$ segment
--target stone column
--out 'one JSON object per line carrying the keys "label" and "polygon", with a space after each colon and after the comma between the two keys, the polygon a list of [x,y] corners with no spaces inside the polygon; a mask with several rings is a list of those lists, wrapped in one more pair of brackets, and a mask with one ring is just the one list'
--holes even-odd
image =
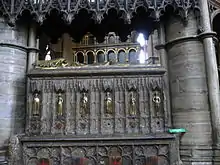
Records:
{"label": "stone column", "polygon": [[180,18],[170,16],[170,18],[166,22],[166,46],[168,55],[170,88],[171,92],[171,102],[173,122],[173,126],[179,128],[184,128],[188,131],[181,140],[180,151],[181,159],[185,165],[212,165],[212,134],[210,113],[206,75],[203,45],[197,36],[197,31],[198,27],[196,18],[193,13],[189,13],[188,24],[186,25],[182,22]]}
{"label": "stone column", "polygon": [[[203,44],[205,56],[206,72],[207,72],[208,90],[210,107],[212,122],[213,139],[214,149],[216,149],[216,151],[220,149],[220,105],[219,86],[219,79],[217,65],[217,61],[216,56],[215,47],[213,39],[214,36],[211,28],[211,24],[209,12],[209,8],[207,0],[200,0],[199,2],[201,11],[200,14],[200,25],[202,28],[203,32],[204,33],[200,34],[203,40]],[[219,165],[220,163],[220,152],[216,153],[218,154],[215,153],[214,157],[216,162],[217,157],[219,157],[218,160]]]}
{"label": "stone column", "polygon": [[160,60],[161,64],[166,70],[166,72],[164,76],[165,86],[164,94],[166,99],[165,98],[166,104],[166,119],[167,119],[166,123],[166,127],[169,128],[172,126],[171,121],[171,112],[170,99],[170,95],[169,78],[168,60],[167,53],[165,47],[166,40],[165,35],[164,23],[163,25],[162,22],[159,26],[158,31],[158,41],[159,39],[158,45],[155,46],[156,50],[157,49],[160,56]]}
{"label": "stone column", "polygon": [[220,107],[219,86],[219,79],[217,66],[217,62],[215,48],[213,40],[214,35],[210,35],[210,33],[213,33],[211,28],[210,21],[208,6],[207,0],[202,0],[201,2],[200,0],[201,15],[200,20],[201,22],[201,26],[203,30],[203,42],[205,55],[205,59],[207,75],[208,84],[209,96],[210,105],[213,124],[213,132],[215,135],[215,143],[219,146],[220,138],[219,134],[220,130]]}
{"label": "stone column", "polygon": [[37,28],[33,25],[35,24],[31,24],[29,28],[28,44],[29,48],[32,48],[29,50],[28,57],[28,71],[32,69],[33,69],[34,65],[32,64],[36,63],[36,60],[38,60],[37,57],[37,53],[35,49],[39,49],[37,47],[36,29]]}
{"label": "stone column", "polygon": [[26,78],[25,78],[27,66],[27,49],[26,51],[27,43],[27,28],[23,26],[18,25],[14,27],[9,27],[2,17],[0,20],[0,154],[2,149],[7,149],[8,141],[9,137],[16,134],[20,134],[24,132],[25,104],[25,86]]}

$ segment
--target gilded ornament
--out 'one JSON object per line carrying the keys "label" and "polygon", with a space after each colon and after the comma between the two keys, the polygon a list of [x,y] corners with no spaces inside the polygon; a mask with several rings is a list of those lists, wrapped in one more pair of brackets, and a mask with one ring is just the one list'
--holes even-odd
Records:
{"label": "gilded ornament", "polygon": [[88,115],[88,98],[85,92],[84,94],[83,92],[81,100],[81,104],[80,113],[83,118],[87,113]]}
{"label": "gilded ornament", "polygon": [[57,114],[58,116],[62,116],[63,114],[63,99],[61,95],[61,94],[60,92],[58,96],[57,107]]}
{"label": "gilded ornament", "polygon": [[113,104],[112,106],[113,102],[112,104],[112,98],[110,92],[108,92],[106,93],[105,104],[105,110],[106,114],[113,114]]}
{"label": "gilded ornament", "polygon": [[136,98],[135,97],[133,92],[132,91],[130,99],[130,103],[129,106],[130,104],[129,109],[129,114],[132,116],[136,116],[137,112]]}
{"label": "gilded ornament", "polygon": [[160,94],[157,90],[154,94],[152,101],[153,101],[156,112],[156,116],[159,111],[161,102]]}
{"label": "gilded ornament", "polygon": [[33,104],[32,114],[35,116],[39,115],[40,111],[40,100],[38,96],[38,93],[34,93]]}
{"label": "gilded ornament", "polygon": [[153,102],[157,105],[159,105],[161,102],[160,95],[159,97],[157,93],[156,93],[153,98]]}

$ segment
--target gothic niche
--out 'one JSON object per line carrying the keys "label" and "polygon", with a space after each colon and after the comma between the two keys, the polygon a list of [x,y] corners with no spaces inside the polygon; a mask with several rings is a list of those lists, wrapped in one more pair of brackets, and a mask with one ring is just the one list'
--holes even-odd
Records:
{"label": "gothic niche", "polygon": [[39,91],[35,91],[33,95],[32,108],[32,116],[39,116],[40,114],[40,101],[39,94],[40,92]]}
{"label": "gothic niche", "polygon": [[57,134],[61,133],[62,135],[65,126],[65,122],[64,109],[64,104],[63,93],[65,93],[61,90],[58,90],[57,94],[56,105],[56,115],[55,126],[55,130],[56,134],[59,133]]}
{"label": "gothic niche", "polygon": [[85,118],[89,113],[89,104],[88,93],[85,91],[84,90],[81,94],[80,105],[80,114],[82,118]]}
{"label": "gothic niche", "polygon": [[131,132],[137,131],[138,122],[139,122],[137,117],[138,113],[138,97],[137,86],[137,82],[132,80],[128,80],[127,83],[128,93],[127,98],[128,110],[127,114],[128,112],[129,127],[130,125]]}
{"label": "gothic niche", "polygon": [[57,116],[63,116],[63,104],[64,100],[63,100],[61,92],[58,93],[57,104]]}
{"label": "gothic niche", "polygon": [[129,115],[132,116],[136,116],[137,114],[137,98],[136,100],[137,97],[135,92],[133,91],[131,91],[129,95]]}
{"label": "gothic niche", "polygon": [[161,90],[157,89],[156,89],[152,91],[152,118],[151,120],[152,124],[151,128],[152,126],[152,132],[163,132],[164,130],[164,119],[163,104],[162,105],[163,99],[163,94]]}
{"label": "gothic niche", "polygon": [[104,103],[105,107],[105,114],[108,115],[113,115],[113,106],[112,93],[111,94],[110,90],[107,90],[105,94],[105,105]]}
{"label": "gothic niche", "polygon": [[41,105],[40,92],[35,90],[33,94],[32,104],[31,113],[30,122],[29,133],[33,134],[36,135],[34,134],[39,134],[40,132],[40,121]]}
{"label": "gothic niche", "polygon": [[161,102],[161,91],[159,90],[154,90],[152,94],[153,108],[152,113],[153,111],[153,116],[155,116],[156,117],[161,115],[161,107],[162,109]]}

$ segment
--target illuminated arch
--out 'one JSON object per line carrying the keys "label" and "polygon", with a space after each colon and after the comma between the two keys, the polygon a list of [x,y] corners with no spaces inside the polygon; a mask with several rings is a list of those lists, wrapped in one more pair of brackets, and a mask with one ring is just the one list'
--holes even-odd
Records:
{"label": "illuminated arch", "polygon": [[137,58],[138,60],[137,54],[137,50],[133,48],[131,50],[130,48],[128,52],[130,53],[128,53],[129,63],[133,64],[137,63]]}
{"label": "illuminated arch", "polygon": [[118,52],[122,51],[126,52],[126,49],[125,48],[121,48],[117,50],[119,51]]}
{"label": "illuminated arch", "polygon": [[126,51],[124,49],[120,49],[118,52],[117,56],[119,64],[120,63],[125,63],[126,61]]}
{"label": "illuminated arch", "polygon": [[94,51],[88,51],[86,55],[87,55],[87,63],[89,64],[93,64],[95,59],[95,55]]}
{"label": "illuminated arch", "polygon": [[96,54],[97,56],[100,52],[104,54],[105,54],[105,51],[103,50],[98,50],[97,52],[96,50]]}
{"label": "illuminated arch", "polygon": [[76,53],[76,61],[80,63],[84,63],[84,58],[85,54],[81,51],[80,51]]}
{"label": "illuminated arch", "polygon": [[90,52],[94,54],[95,55],[96,54],[95,51],[91,50],[87,50],[89,51],[86,51],[86,55],[88,55],[89,52],[90,54]]}
{"label": "illuminated arch", "polygon": [[137,49],[135,48],[129,48],[128,51],[128,53],[133,50],[133,51],[137,52]]}
{"label": "illuminated arch", "polygon": [[116,51],[115,51],[111,49],[111,50],[106,51],[108,52],[107,55],[107,60],[110,61],[115,62],[117,54],[116,55]]}
{"label": "illuminated arch", "polygon": [[85,55],[86,54],[82,51],[76,51],[76,57],[78,53],[82,53],[84,57]]}
{"label": "illuminated arch", "polygon": [[96,53],[97,58],[97,62],[100,63],[104,63],[105,61],[105,51],[101,50],[98,50]]}
{"label": "illuminated arch", "polygon": [[116,50],[115,50],[111,48],[107,50],[107,54],[110,54],[108,53],[112,51],[116,54],[117,54]]}

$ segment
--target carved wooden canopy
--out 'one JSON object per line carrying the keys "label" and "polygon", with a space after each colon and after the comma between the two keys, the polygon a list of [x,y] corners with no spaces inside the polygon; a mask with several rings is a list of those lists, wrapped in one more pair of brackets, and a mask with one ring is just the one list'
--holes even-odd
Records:
{"label": "carved wooden canopy", "polygon": [[152,17],[154,20],[159,21],[162,15],[166,14],[167,7],[172,7],[176,12],[176,13],[186,20],[188,13],[189,9],[198,9],[198,0],[0,0],[0,12],[9,19],[10,23],[14,24],[17,19],[22,15],[24,11],[29,11],[35,20],[41,24],[42,24],[46,17],[46,15],[50,15],[50,13],[53,9],[57,10],[64,21],[68,24],[72,22],[81,9],[86,9],[92,15],[92,19],[94,19],[97,23],[101,23],[103,19],[103,15],[108,13],[109,9],[114,8],[120,15],[126,23],[130,23],[134,13],[137,12],[138,7],[142,7],[149,13],[149,17]]}

